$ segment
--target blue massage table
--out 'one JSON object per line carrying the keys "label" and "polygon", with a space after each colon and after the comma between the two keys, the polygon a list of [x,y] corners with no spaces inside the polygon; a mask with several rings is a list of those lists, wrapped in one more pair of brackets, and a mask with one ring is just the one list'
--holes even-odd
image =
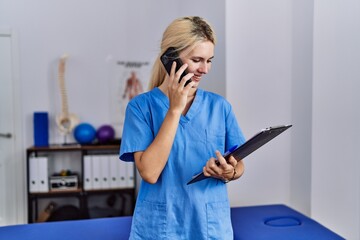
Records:
{"label": "blue massage table", "polygon": [[[345,239],[315,221],[285,205],[266,205],[262,206],[238,207],[231,208],[231,214],[235,240],[307,240],[311,239],[318,240],[343,240]],[[39,240],[43,239],[50,240],[117,240],[128,239],[132,219],[129,215],[128,217],[121,217],[66,221],[28,224],[0,227],[0,240]]]}

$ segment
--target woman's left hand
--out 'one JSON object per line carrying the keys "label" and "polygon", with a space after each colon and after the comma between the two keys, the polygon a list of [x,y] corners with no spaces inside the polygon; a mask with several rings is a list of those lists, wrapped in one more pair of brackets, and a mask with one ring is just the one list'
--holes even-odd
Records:
{"label": "woman's left hand", "polygon": [[[227,161],[226,161],[219,151],[216,151],[216,155],[217,159],[212,157],[208,161],[204,167],[203,170],[204,175],[208,177],[212,177],[220,179],[224,181],[228,181],[233,179],[234,175],[237,171],[235,170],[238,163],[236,159],[232,156],[231,155],[227,163]],[[216,163],[218,162],[219,164]]]}

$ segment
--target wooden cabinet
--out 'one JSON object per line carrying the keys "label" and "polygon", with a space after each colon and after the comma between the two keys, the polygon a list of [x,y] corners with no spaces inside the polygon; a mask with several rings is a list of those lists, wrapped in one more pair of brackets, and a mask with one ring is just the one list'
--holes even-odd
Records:
{"label": "wooden cabinet", "polygon": [[127,163],[119,160],[119,144],[111,145],[64,145],[44,147],[31,147],[27,149],[27,182],[28,204],[28,222],[54,221],[80,219],[132,215],[134,209],[136,198],[136,175],[134,163]]}

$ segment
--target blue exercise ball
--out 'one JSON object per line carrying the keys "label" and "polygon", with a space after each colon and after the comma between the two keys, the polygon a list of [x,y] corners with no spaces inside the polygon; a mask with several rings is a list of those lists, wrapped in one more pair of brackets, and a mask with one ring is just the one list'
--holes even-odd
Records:
{"label": "blue exercise ball", "polygon": [[87,123],[79,123],[75,128],[73,133],[76,141],[81,144],[89,144],[93,142],[96,136],[96,131],[94,127],[91,124]]}

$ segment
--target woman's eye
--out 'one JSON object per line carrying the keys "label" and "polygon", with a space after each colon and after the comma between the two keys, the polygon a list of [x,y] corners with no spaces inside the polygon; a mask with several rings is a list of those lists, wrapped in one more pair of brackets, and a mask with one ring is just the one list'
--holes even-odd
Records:
{"label": "woman's eye", "polygon": [[205,64],[205,62],[208,63],[212,63],[212,59],[207,60],[199,59],[196,58],[191,60],[195,63],[198,63],[203,61]]}

